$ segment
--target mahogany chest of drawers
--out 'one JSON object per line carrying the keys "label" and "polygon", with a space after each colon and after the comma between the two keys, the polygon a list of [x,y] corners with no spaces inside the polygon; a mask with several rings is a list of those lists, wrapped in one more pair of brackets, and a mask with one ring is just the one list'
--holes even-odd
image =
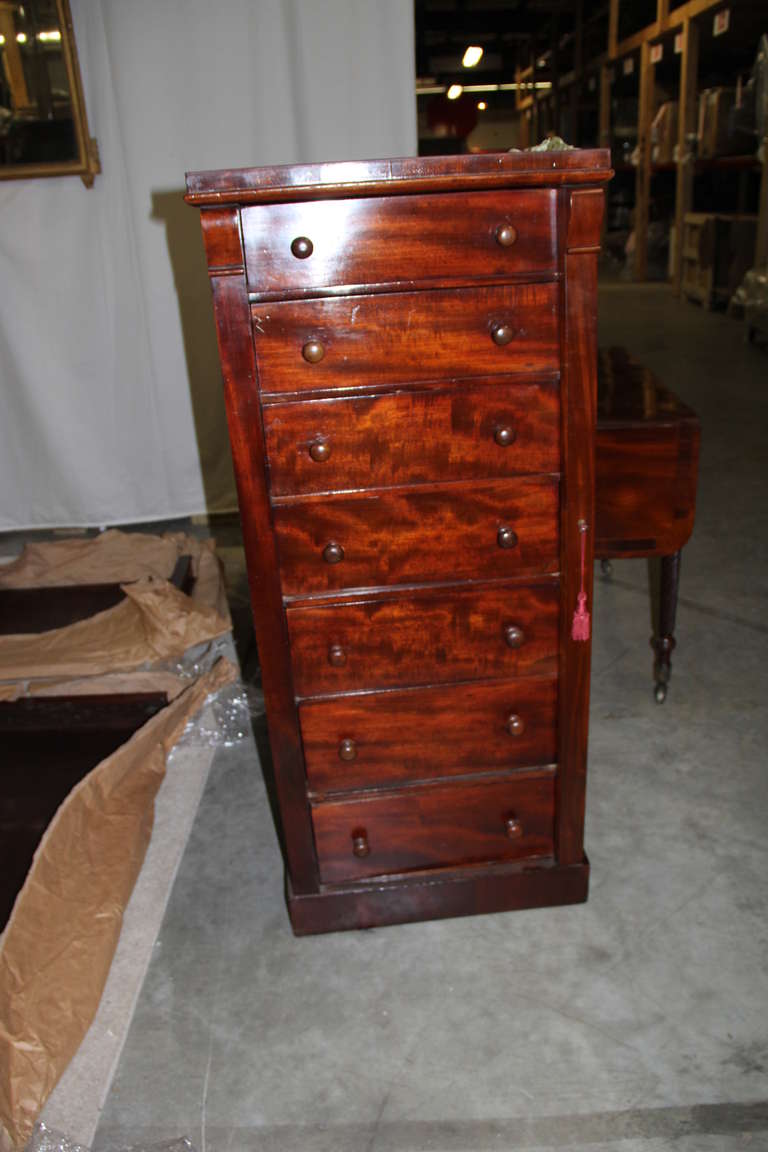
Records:
{"label": "mahogany chest of drawers", "polygon": [[587,895],[588,865],[583,849],[590,653],[584,616],[591,603],[594,495],[596,266],[609,157],[603,150],[344,163],[189,174],[186,201],[200,208],[213,297],[279,808],[290,918],[297,934],[578,901]]}

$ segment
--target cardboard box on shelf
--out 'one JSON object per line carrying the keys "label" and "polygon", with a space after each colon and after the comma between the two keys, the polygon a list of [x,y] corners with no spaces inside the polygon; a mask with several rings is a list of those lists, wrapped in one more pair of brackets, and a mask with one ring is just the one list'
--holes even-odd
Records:
{"label": "cardboard box on shelf", "polygon": [[718,303],[727,304],[746,272],[754,264],[757,223],[757,216],[735,214],[731,215],[696,213],[687,213],[684,218],[682,259],[683,263],[682,290],[687,297],[698,301],[709,309]]}
{"label": "cardboard box on shelf", "polygon": [[756,146],[753,93],[745,87],[739,90],[728,88],[713,88],[702,91],[699,100],[698,137],[698,153],[703,159],[726,155],[747,154],[754,151]]}
{"label": "cardboard box on shelf", "polygon": [[660,106],[652,123],[651,129],[652,151],[652,162],[660,164],[673,163],[675,158],[674,151],[677,140],[678,126],[678,103],[674,101],[667,101]]}

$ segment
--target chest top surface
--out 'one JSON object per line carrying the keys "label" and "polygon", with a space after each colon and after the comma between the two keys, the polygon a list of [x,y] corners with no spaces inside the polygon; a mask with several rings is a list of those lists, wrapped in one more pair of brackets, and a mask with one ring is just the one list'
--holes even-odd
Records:
{"label": "chest top surface", "polygon": [[415,191],[450,191],[512,186],[539,186],[604,182],[611,177],[610,154],[606,149],[583,150],[574,149],[558,152],[510,152],[464,156],[422,157],[285,165],[192,172],[187,173],[187,202],[196,205],[272,202],[286,200],[355,196],[406,194]]}

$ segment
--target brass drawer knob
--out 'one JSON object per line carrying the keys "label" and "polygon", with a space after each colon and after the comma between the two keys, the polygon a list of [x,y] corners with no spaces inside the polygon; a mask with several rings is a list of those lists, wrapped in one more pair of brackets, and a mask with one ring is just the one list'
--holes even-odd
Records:
{"label": "brass drawer knob", "polygon": [[336,542],[330,541],[324,548],[322,554],[324,561],[329,564],[339,564],[344,558],[344,550],[342,546]]}
{"label": "brass drawer knob", "polygon": [[494,433],[494,439],[498,446],[506,447],[512,444],[516,438],[516,433],[513,427],[507,426],[497,426]]}
{"label": "brass drawer knob", "polygon": [[507,526],[502,526],[498,529],[497,536],[497,542],[499,547],[503,549],[510,549],[516,546],[518,542],[518,538],[513,529]]}
{"label": "brass drawer knob", "polygon": [[313,364],[319,363],[323,358],[325,354],[325,350],[323,345],[320,341],[312,340],[302,346],[302,355],[306,362]]}
{"label": "brass drawer knob", "polygon": [[495,344],[499,346],[503,346],[508,344],[512,341],[514,334],[513,328],[508,324],[497,324],[492,327],[491,334],[492,338]]}
{"label": "brass drawer knob", "polygon": [[525,638],[523,630],[519,626],[511,624],[506,626],[504,630],[504,637],[507,644],[510,648],[516,649],[522,646]]}
{"label": "brass drawer knob", "polygon": [[513,815],[505,819],[505,829],[507,837],[513,840],[520,839],[523,834],[523,827],[521,822]]}
{"label": "brass drawer knob", "polygon": [[355,759],[357,754],[357,749],[355,741],[349,738],[345,738],[340,741],[338,750],[339,758],[345,761],[351,761]]}
{"label": "brass drawer knob", "polygon": [[517,231],[511,224],[505,223],[499,225],[495,231],[495,237],[498,244],[503,247],[509,247],[514,244],[517,237]]}
{"label": "brass drawer knob", "polygon": [[338,667],[342,667],[346,664],[347,658],[346,653],[342,646],[338,644],[333,644],[329,647],[328,654],[328,662],[331,666]]}
{"label": "brass drawer knob", "polygon": [[313,442],[309,448],[309,456],[316,462],[325,462],[331,457],[331,444],[326,440],[321,438]]}
{"label": "brass drawer knob", "polygon": [[291,242],[291,251],[295,258],[300,259],[305,259],[312,255],[313,249],[313,243],[308,237],[302,236],[298,236]]}
{"label": "brass drawer knob", "polygon": [[352,844],[353,854],[359,858],[366,858],[370,853],[370,847],[366,829],[355,829],[352,834]]}
{"label": "brass drawer knob", "polygon": [[516,714],[511,714],[507,720],[506,726],[510,735],[517,737],[521,736],[526,728],[521,717]]}

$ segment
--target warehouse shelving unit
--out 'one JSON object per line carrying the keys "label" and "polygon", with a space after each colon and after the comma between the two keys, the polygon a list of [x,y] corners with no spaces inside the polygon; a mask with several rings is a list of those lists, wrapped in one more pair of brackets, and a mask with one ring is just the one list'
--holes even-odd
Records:
{"label": "warehouse shelving unit", "polygon": [[[744,0],[684,0],[612,0],[596,5],[581,3],[577,9],[573,34],[558,42],[554,30],[549,45],[535,44],[528,67],[516,69],[521,144],[533,142],[552,130],[581,146],[611,147],[616,175],[608,193],[608,224],[618,224],[633,207],[635,239],[634,277],[642,281],[649,276],[649,228],[655,211],[664,211],[674,220],[676,241],[670,272],[677,292],[681,290],[683,267],[683,223],[687,213],[708,207],[716,188],[730,211],[758,213],[756,264],[768,260],[768,164],[757,161],[757,141],[741,155],[698,158],[692,145],[697,133],[699,92],[713,86],[735,86],[738,76],[746,78],[762,32],[768,31],[768,14],[764,6]],[[677,159],[673,162],[653,163],[651,129],[659,94],[677,102]],[[715,21],[729,23],[724,34],[715,35]],[[541,78],[552,83],[543,93],[535,84]],[[635,163],[629,160],[636,148]]]}

